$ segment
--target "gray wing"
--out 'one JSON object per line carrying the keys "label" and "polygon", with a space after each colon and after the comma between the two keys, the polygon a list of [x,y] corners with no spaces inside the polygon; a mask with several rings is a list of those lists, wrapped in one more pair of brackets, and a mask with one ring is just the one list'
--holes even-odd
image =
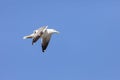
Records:
{"label": "gray wing", "polygon": [[39,28],[36,33],[35,33],[32,41],[32,45],[41,37],[45,29],[46,31],[47,27],[48,26],[42,26],[44,27]]}
{"label": "gray wing", "polygon": [[46,49],[50,41],[51,35],[48,36],[42,39],[42,51],[43,53]]}

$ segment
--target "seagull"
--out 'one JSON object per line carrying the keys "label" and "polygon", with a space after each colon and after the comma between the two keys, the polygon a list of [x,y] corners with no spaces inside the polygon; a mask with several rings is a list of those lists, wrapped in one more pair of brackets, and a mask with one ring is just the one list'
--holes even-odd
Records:
{"label": "seagull", "polygon": [[43,26],[38,29],[33,31],[33,33],[27,36],[24,36],[23,39],[28,39],[32,38],[33,40],[32,41],[32,45],[40,39],[41,39],[42,52],[46,52],[45,51],[50,41],[52,34],[57,33],[57,34],[60,32],[54,29],[48,29],[48,26]]}

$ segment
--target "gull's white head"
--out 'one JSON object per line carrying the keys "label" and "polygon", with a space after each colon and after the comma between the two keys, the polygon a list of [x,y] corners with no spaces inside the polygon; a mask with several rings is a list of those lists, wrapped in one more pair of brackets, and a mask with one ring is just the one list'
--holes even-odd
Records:
{"label": "gull's white head", "polygon": [[38,32],[38,30],[34,30],[33,33],[34,34]]}

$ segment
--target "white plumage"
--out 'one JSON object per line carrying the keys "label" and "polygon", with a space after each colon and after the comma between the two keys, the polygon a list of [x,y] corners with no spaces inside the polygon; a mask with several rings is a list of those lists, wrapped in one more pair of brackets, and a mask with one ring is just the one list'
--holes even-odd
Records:
{"label": "white plumage", "polygon": [[33,39],[32,42],[32,46],[36,41],[37,43],[38,39],[40,39],[41,37],[42,41],[42,45],[41,43],[42,47],[42,51],[43,53],[46,49],[49,43],[51,37],[53,33],[60,33],[54,29],[47,29],[48,26],[44,26],[38,29],[33,31],[33,33],[27,36],[24,36],[23,39],[33,38],[31,39]]}

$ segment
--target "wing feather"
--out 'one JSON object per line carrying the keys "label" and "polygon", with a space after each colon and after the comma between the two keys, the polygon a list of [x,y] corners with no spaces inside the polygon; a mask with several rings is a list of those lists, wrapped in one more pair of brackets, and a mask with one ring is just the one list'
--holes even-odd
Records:
{"label": "wing feather", "polygon": [[48,46],[48,45],[50,41],[51,36],[48,36],[42,39],[42,52],[44,52]]}

